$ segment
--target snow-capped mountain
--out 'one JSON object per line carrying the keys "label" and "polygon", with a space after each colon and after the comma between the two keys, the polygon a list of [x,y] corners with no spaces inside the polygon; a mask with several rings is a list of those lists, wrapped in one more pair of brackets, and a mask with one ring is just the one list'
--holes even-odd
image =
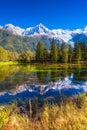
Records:
{"label": "snow-capped mountain", "polygon": [[23,29],[17,26],[15,26],[11,24],[7,24],[3,26],[3,29],[5,29],[16,35],[22,35],[22,33],[26,30],[24,29]]}
{"label": "snow-capped mountain", "polygon": [[17,26],[15,26],[11,24],[7,24],[3,26],[0,26],[0,29],[4,29],[7,30],[12,33],[16,35],[25,36],[23,37],[29,36],[27,37],[33,36],[31,37],[36,36],[42,36],[44,35],[48,37],[49,38],[53,38],[57,39],[61,41],[63,41],[67,43],[73,42],[73,37],[77,35],[78,33],[78,35],[82,35],[87,36],[87,25],[85,28],[81,29],[72,30],[66,29],[67,30],[59,29],[55,29],[51,30],[46,27],[41,23],[40,24],[34,27],[31,27],[24,29]]}
{"label": "snow-capped mountain", "polygon": [[27,28],[23,33],[24,36],[37,35],[41,34],[39,35],[43,34],[41,35],[45,34],[49,34],[50,32],[50,30],[44,26],[44,25],[40,23],[40,24],[34,27]]}

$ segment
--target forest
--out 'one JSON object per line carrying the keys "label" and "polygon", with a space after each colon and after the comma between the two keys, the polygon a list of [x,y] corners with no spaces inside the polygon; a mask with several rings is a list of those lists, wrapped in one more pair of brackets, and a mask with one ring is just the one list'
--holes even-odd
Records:
{"label": "forest", "polygon": [[84,42],[77,42],[73,45],[75,46],[73,48],[72,45],[68,45],[68,47],[66,43],[64,43],[64,42],[59,45],[58,46],[56,42],[54,39],[51,43],[51,47],[50,50],[47,50],[44,45],[44,43],[40,42],[38,42],[36,49],[36,51],[34,52],[28,51],[20,53],[15,52],[11,52],[7,50],[5,50],[1,45],[0,48],[0,62],[13,61],[21,61],[25,63],[33,63],[31,62],[36,63],[75,63],[86,62],[87,60],[87,44]]}

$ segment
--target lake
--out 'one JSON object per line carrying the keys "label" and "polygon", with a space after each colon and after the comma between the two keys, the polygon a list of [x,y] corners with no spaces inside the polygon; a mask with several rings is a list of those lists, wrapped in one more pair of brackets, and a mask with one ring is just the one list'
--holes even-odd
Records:
{"label": "lake", "polygon": [[0,104],[5,104],[11,102],[15,100],[16,101],[29,99],[38,98],[38,99],[41,98],[45,99],[46,98],[52,99],[57,97],[61,95],[63,95],[67,97],[71,97],[71,96],[80,94],[84,92],[87,92],[87,66],[85,65],[72,65],[61,66],[55,65],[2,65],[4,66],[0,66]]}

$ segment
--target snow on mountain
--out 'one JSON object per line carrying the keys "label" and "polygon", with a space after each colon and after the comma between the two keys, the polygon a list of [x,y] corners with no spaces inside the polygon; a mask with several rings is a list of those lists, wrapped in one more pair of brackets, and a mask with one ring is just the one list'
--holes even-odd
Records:
{"label": "snow on mountain", "polygon": [[49,29],[44,26],[44,25],[40,23],[40,24],[34,27],[30,27],[25,30],[23,34],[24,36],[35,35],[41,34],[39,35],[44,34],[48,34],[49,33]]}
{"label": "snow on mountain", "polygon": [[87,36],[87,25],[84,29],[84,31],[83,31],[86,36]]}
{"label": "snow on mountain", "polygon": [[73,30],[72,33],[73,34],[79,34],[83,33],[83,30],[81,29],[75,29],[77,30]]}
{"label": "snow on mountain", "polygon": [[87,25],[85,28],[81,29],[70,30],[68,29],[65,30],[61,29],[55,29],[51,30],[46,27],[41,23],[40,24],[34,27],[30,27],[26,29],[23,29],[17,26],[15,26],[11,24],[7,24],[4,26],[0,26],[1,30],[2,28],[7,30],[16,35],[27,36],[33,36],[31,37],[36,36],[38,36],[45,35],[49,37],[49,38],[53,38],[57,39],[61,41],[72,43],[73,43],[73,36],[77,34],[79,35],[80,34],[85,34],[83,35],[87,36]]}
{"label": "snow on mountain", "polygon": [[55,38],[61,40],[61,39],[66,42],[70,41],[68,40],[72,38],[71,33],[71,31],[67,30],[58,29],[52,30],[49,29],[42,24],[40,22],[40,24],[34,27],[27,28],[24,32],[23,35],[26,36],[34,36],[38,35],[36,36],[42,35],[46,35],[51,38]]}
{"label": "snow on mountain", "polygon": [[3,29],[5,29],[16,35],[22,35],[22,33],[26,30],[24,29],[23,29],[17,26],[15,26],[11,24],[6,24],[7,25],[3,26]]}
{"label": "snow on mountain", "polygon": [[51,31],[55,34],[54,35],[56,38],[59,37],[64,41],[67,42],[71,39],[72,39],[72,34],[71,36],[72,32],[73,31],[68,30],[56,29],[57,30],[53,30]]}

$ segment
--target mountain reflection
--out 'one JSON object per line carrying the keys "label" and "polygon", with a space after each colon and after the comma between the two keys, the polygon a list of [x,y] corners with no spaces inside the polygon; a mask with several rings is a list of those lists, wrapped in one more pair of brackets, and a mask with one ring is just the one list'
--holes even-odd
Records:
{"label": "mountain reflection", "polygon": [[72,77],[73,74],[73,76],[72,82],[74,83],[78,83],[79,84],[83,83],[87,81],[87,71],[86,66],[80,66],[82,65],[76,66],[63,67],[53,66],[43,66],[27,65],[26,66],[20,65],[8,65],[10,66],[6,65],[8,66],[0,66],[0,92],[6,91],[10,90],[15,89],[15,88],[25,84],[28,85],[39,85],[37,84],[45,85],[50,83],[51,82],[55,82],[60,80],[63,81],[65,80],[67,76],[70,77]]}

